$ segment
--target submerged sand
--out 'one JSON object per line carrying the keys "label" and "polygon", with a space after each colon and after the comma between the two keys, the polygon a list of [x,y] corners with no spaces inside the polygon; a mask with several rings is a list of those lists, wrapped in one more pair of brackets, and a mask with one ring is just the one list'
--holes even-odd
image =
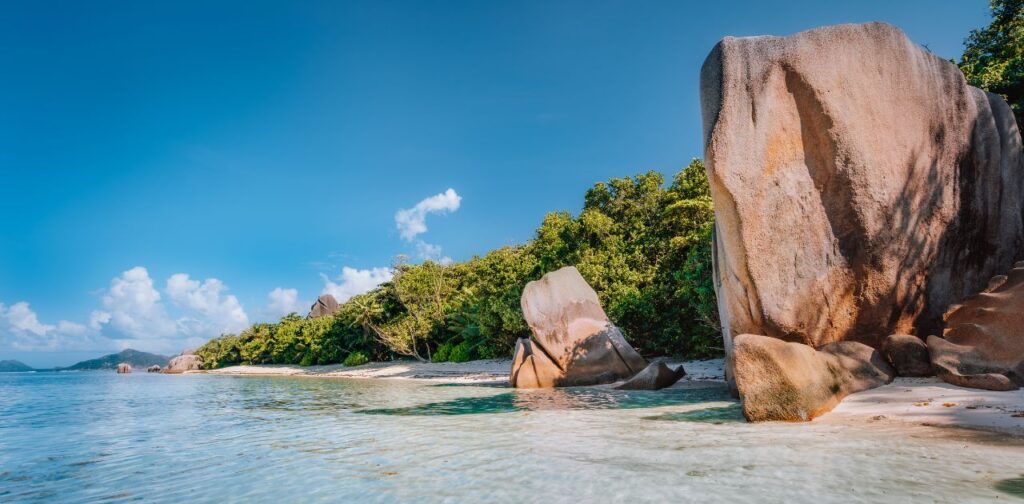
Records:
{"label": "submerged sand", "polygon": [[[897,378],[892,384],[847,396],[833,411],[815,420],[822,423],[867,422],[895,422],[938,427],[956,427],[992,431],[1024,437],[1024,390],[1001,392],[962,388],[945,383],[935,378]],[[380,362],[351,367],[336,365],[302,367],[294,365],[240,365],[202,372],[206,374],[236,376],[286,376],[367,379],[410,379],[454,383],[507,384],[511,363],[508,358],[457,363],[424,363],[412,361]],[[673,365],[683,364],[688,374],[676,387],[685,387],[689,381],[724,381],[723,359],[697,361],[669,362]]]}

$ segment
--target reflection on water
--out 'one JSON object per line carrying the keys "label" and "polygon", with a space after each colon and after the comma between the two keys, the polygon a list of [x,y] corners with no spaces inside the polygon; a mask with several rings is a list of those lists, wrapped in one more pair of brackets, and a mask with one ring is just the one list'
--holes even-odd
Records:
{"label": "reflection on water", "polygon": [[1024,474],[1020,477],[1007,479],[999,481],[995,484],[995,488],[1003,493],[1024,499]]}
{"label": "reflection on water", "polygon": [[744,422],[745,420],[742,414],[742,410],[739,404],[734,404],[729,406],[709,407],[674,413],[666,413],[659,415],[643,417],[644,420],[669,421],[703,422],[708,423],[719,424],[731,422]]}
{"label": "reflection on water", "polygon": [[530,502],[543,495],[545,502],[722,502],[986,502],[1020,496],[1024,451],[1019,444],[953,438],[936,429],[878,424],[748,424],[742,421],[738,406],[718,384],[697,384],[655,392],[619,391],[601,387],[526,392],[490,386],[447,386],[405,381],[152,375],[85,372],[0,375],[0,502],[269,502]]}
{"label": "reflection on water", "polygon": [[359,410],[358,413],[385,415],[452,415],[506,413],[521,411],[634,409],[730,400],[724,386],[707,385],[698,387],[669,389],[658,391],[622,391],[604,387],[579,387],[559,389],[517,390],[481,397],[462,397],[446,401],[407,407]]}

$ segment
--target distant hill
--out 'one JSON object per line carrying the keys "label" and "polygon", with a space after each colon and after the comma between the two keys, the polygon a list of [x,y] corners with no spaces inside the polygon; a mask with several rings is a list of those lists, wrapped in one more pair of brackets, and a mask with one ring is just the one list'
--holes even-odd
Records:
{"label": "distant hill", "polygon": [[61,368],[67,370],[95,370],[116,369],[117,365],[122,362],[126,362],[136,369],[148,367],[154,365],[166,366],[170,358],[166,356],[139,351],[131,349],[127,349],[119,353],[107,355],[99,358],[83,361],[66,368]]}
{"label": "distant hill", "polygon": [[15,360],[0,360],[0,372],[18,372],[33,371],[33,368],[19,361]]}

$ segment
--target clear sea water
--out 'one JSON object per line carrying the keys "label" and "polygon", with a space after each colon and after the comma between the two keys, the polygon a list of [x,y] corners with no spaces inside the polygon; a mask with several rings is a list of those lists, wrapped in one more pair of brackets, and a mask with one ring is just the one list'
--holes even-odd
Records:
{"label": "clear sea water", "polygon": [[702,384],[656,392],[619,392],[599,387],[548,391],[517,391],[495,386],[459,386],[407,381],[132,374],[80,372],[0,374],[0,502],[459,502],[1024,502],[1024,447],[1019,440],[938,428],[871,423],[747,424],[720,385]]}

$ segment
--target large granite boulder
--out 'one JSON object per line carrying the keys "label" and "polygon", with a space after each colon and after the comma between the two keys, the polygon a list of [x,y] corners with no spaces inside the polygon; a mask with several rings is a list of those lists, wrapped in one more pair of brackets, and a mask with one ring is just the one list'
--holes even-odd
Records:
{"label": "large granite boulder", "polygon": [[[706,165],[715,210],[714,277],[727,355],[733,353],[733,334],[758,334],[818,347],[838,341],[857,341],[876,347],[889,334],[938,334],[946,307],[980,291],[991,276],[1007,269],[1024,250],[1024,183],[1020,136],[1011,110],[1000,97],[968,86],[959,68],[911,42],[898,28],[880,23],[823,27],[784,37],[725,38],[711,52],[701,69],[701,95]],[[737,385],[741,378],[729,358],[726,376]]]}
{"label": "large granite boulder", "polygon": [[329,315],[332,315],[339,310],[340,306],[336,299],[330,294],[322,294],[312,305],[306,318],[317,318]]}
{"label": "large granite boulder", "polygon": [[725,38],[711,51],[700,73],[706,164],[714,205],[716,225],[714,256],[720,313],[728,352],[732,335],[746,333],[765,335],[818,347],[834,341],[859,341],[875,347],[889,334],[938,334],[946,307],[982,290],[990,276],[1008,269],[1024,250],[1022,211],[1024,192],[1020,136],[1011,110],[1001,98],[967,85],[960,69],[910,41],[901,30],[883,23],[823,27],[784,37]]}
{"label": "large granite boulder", "polygon": [[1016,264],[1009,274],[994,277],[984,291],[950,308],[946,315],[946,326],[943,337],[929,336],[928,344],[932,357],[932,364],[940,378],[950,383],[962,386],[995,390],[1013,390],[1024,384],[1024,262]]}
{"label": "large granite boulder", "polygon": [[561,386],[578,386],[610,383],[631,377],[645,368],[647,363],[625,340],[619,329],[611,323],[600,305],[597,295],[574,267],[566,267],[545,275],[539,280],[528,283],[520,300],[524,317],[532,332],[533,339],[520,339],[516,346],[510,378],[511,385],[520,388],[543,388]]}
{"label": "large granite boulder", "polygon": [[827,345],[820,350],[801,343],[789,342],[766,336],[743,334],[734,339],[733,352],[729,358],[735,374],[735,383],[742,399],[743,414],[750,421],[780,420],[789,421],[807,421],[829,411],[846,395],[892,382],[895,373],[877,350],[857,342],[839,342]]}
{"label": "large granite boulder", "polygon": [[161,371],[166,374],[179,374],[188,371],[198,370],[202,369],[203,361],[201,357],[189,351],[185,351],[182,355],[177,356],[171,359],[166,367]]}
{"label": "large granite boulder", "polygon": [[117,365],[116,372],[119,374],[128,374],[132,372],[132,367],[130,364],[121,362]]}

